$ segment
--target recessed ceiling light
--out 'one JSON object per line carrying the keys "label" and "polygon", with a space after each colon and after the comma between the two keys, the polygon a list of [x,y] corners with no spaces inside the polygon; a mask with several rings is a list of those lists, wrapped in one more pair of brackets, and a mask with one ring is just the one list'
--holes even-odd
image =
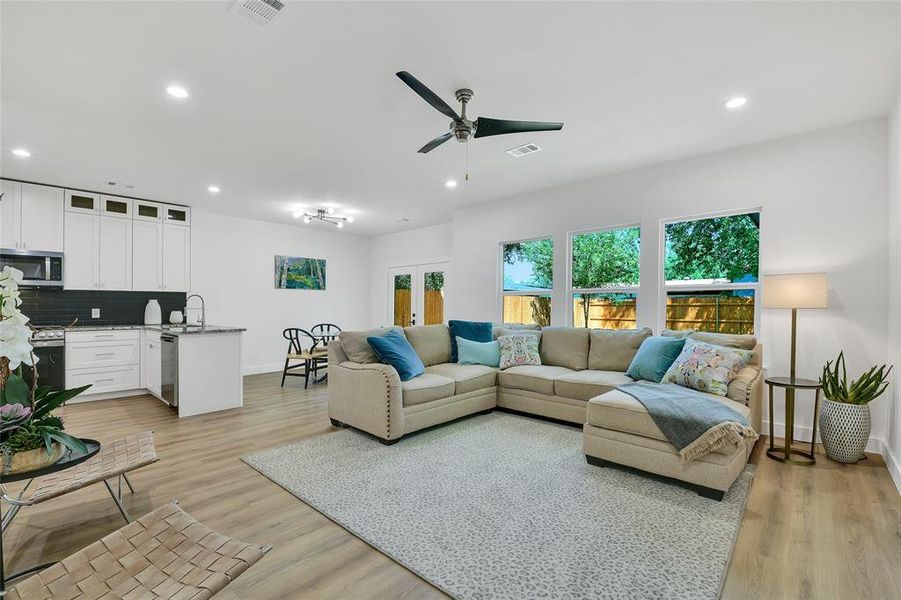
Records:
{"label": "recessed ceiling light", "polygon": [[13,154],[19,157],[26,158],[30,157],[31,153],[26,149],[22,148],[16,148],[12,150],[12,154]]}
{"label": "recessed ceiling light", "polygon": [[733,110],[743,107],[747,102],[747,98],[741,96],[737,96],[729,99],[724,104],[725,108]]}
{"label": "recessed ceiling light", "polygon": [[180,86],[176,85],[171,85],[166,88],[167,93],[172,96],[181,99],[187,98],[189,94],[186,89]]}
{"label": "recessed ceiling light", "polygon": [[214,185],[210,185],[207,189],[210,193],[216,194],[220,192],[220,188],[218,186]]}
{"label": "recessed ceiling light", "polygon": [[458,183],[454,180],[447,180],[444,185],[448,188],[453,188],[457,187]]}

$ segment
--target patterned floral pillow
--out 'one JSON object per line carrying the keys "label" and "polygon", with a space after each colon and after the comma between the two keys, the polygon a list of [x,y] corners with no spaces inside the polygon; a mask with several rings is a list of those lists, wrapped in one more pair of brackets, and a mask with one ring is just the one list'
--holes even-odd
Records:
{"label": "patterned floral pillow", "polygon": [[726,396],[729,383],[736,377],[737,373],[753,359],[755,353],[752,351],[725,347],[695,340],[688,338],[682,351],[662,378],[661,383],[673,383],[678,385],[721,396]]}
{"label": "patterned floral pillow", "polygon": [[499,365],[500,369],[504,369],[515,366],[524,365],[541,365],[541,361],[539,353],[539,337],[532,334],[515,334],[513,335],[502,336],[497,339],[500,347],[500,361]]}

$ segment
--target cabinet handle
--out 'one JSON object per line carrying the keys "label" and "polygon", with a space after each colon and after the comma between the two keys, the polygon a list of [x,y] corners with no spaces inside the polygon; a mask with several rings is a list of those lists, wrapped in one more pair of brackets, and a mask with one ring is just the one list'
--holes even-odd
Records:
{"label": "cabinet handle", "polygon": [[96,382],[94,383],[106,382],[110,382],[115,381],[115,378],[102,378],[104,379],[99,379],[93,380]]}
{"label": "cabinet handle", "polygon": [[97,357],[109,356],[113,356],[116,354],[113,352],[109,352],[105,353],[95,353],[94,356]]}

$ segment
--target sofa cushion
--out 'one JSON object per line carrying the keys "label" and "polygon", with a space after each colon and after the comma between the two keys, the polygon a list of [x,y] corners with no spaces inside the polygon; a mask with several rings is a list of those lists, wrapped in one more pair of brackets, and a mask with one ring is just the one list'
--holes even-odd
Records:
{"label": "sofa cushion", "polygon": [[645,380],[659,383],[668,369],[680,354],[686,339],[658,336],[651,336],[643,341],[627,371],[627,375],[636,380]]}
{"label": "sofa cushion", "polygon": [[665,383],[673,383],[689,388],[726,397],[729,384],[737,375],[753,358],[753,351],[715,345],[688,338],[681,353],[669,368],[660,382]]}
{"label": "sofa cushion", "polygon": [[[613,390],[600,396],[593,398],[588,402],[586,415],[588,424],[607,429],[614,430],[668,442],[664,435],[654,422],[652,417],[641,403],[633,397],[619,390]],[[710,394],[705,395],[727,406],[745,417],[750,419],[750,409],[742,404],[723,397]],[[735,451],[731,447],[726,447],[718,451],[727,455]]]}
{"label": "sofa cushion", "polygon": [[451,342],[451,353],[450,362],[457,362],[458,358],[457,355],[456,338],[459,337],[478,342],[485,342],[492,341],[492,324],[489,322],[483,322],[452,320],[448,320]]}
{"label": "sofa cushion", "polygon": [[584,370],[567,374],[556,378],[554,385],[555,395],[563,397],[587,401],[592,398],[610,391],[619,385],[634,382],[631,378],[621,371],[595,370]]}
{"label": "sofa cushion", "polygon": [[404,328],[404,332],[408,340],[426,367],[431,365],[449,362],[451,357],[451,344],[449,332],[446,326],[442,324],[428,325],[413,326]]}
{"label": "sofa cushion", "polygon": [[618,371],[625,372],[629,367],[642,342],[653,334],[651,329],[646,327],[638,330],[591,329],[589,333],[590,347],[588,361],[588,369],[604,371]]}
{"label": "sofa cushion", "polygon": [[542,364],[563,367],[574,370],[580,370],[588,368],[589,343],[589,330],[584,328],[564,327],[544,327],[540,342],[540,353]]}
{"label": "sofa cushion", "polygon": [[424,371],[424,365],[412,346],[400,331],[392,330],[382,336],[370,336],[367,340],[373,351],[383,363],[391,365],[397,371],[401,381],[406,381],[421,375]]}
{"label": "sofa cushion", "polygon": [[535,365],[541,365],[542,363],[539,351],[539,344],[538,339],[535,335],[527,334],[513,334],[499,337],[497,341],[499,348],[500,355],[499,360],[499,368],[506,369],[514,366]]}
{"label": "sofa cushion", "polygon": [[372,350],[366,338],[376,336],[382,336],[393,330],[400,332],[403,336],[403,330],[398,327],[383,327],[362,331],[343,331],[339,333],[338,339],[349,361],[364,364],[377,363],[381,362]]}
{"label": "sofa cushion", "polygon": [[498,373],[498,382],[501,387],[512,389],[519,389],[544,394],[550,396],[554,395],[554,381],[558,377],[570,374],[573,370],[558,366],[540,365],[524,365],[509,368]]}
{"label": "sofa cushion", "polygon": [[746,350],[753,350],[757,343],[756,337],[752,335],[736,334],[727,334],[689,330],[663,330],[662,335],[672,337],[688,338],[716,345]]}
{"label": "sofa cushion", "polygon": [[497,369],[481,365],[468,365],[453,363],[445,363],[426,367],[426,373],[433,373],[451,379],[455,382],[455,394],[459,395],[480,389],[490,388],[497,384]]}
{"label": "sofa cushion", "polygon": [[403,406],[412,406],[453,396],[455,391],[455,383],[453,379],[431,372],[426,372],[421,375],[401,384],[403,402]]}

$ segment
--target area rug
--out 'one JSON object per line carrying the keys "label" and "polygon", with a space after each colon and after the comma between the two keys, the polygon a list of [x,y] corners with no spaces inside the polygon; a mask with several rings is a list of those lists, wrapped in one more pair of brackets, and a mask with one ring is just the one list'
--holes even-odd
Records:
{"label": "area rug", "polygon": [[348,429],[243,457],[244,462],[371,545],[452,596],[460,599],[597,598],[717,598],[720,590],[745,505],[754,467],[746,468],[721,503],[701,497],[691,490],[620,469],[589,466],[583,456],[579,429],[535,419],[497,412],[467,419],[406,437],[393,446],[382,446],[370,436]]}

